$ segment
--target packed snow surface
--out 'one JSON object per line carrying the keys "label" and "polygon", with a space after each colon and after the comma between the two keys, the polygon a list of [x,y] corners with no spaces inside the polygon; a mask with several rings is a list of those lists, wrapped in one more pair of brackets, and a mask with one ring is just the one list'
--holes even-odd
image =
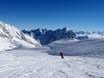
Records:
{"label": "packed snow surface", "polygon": [[11,49],[16,48],[21,46],[22,47],[34,48],[38,46],[40,46],[40,44],[35,40],[31,37],[22,33],[21,31],[14,26],[1,22],[0,23],[0,43],[1,47],[0,45],[0,51]]}
{"label": "packed snow surface", "polygon": [[[24,48],[20,48],[8,51],[1,51],[0,54],[0,78],[104,78],[104,58],[99,56],[99,57],[92,56],[91,54],[91,57],[89,52],[89,56],[83,56],[84,54],[83,55],[67,56],[63,56],[66,58],[62,59],[59,55],[49,55],[48,53],[52,51],[51,47],[46,47],[40,46],[42,47],[32,49]],[[61,40],[57,42],[57,41],[53,43],[62,44],[61,45],[61,49],[65,44],[68,45],[64,40]],[[70,40],[72,41],[68,40],[67,39],[68,43],[73,44],[80,41],[74,40],[76,41]],[[96,49],[96,46],[92,46],[95,47]],[[100,50],[96,50],[99,51],[100,53]],[[99,40],[95,41],[96,42]],[[56,45],[55,46],[56,48]],[[53,49],[54,51],[54,48]],[[85,54],[86,55],[86,52]]]}
{"label": "packed snow surface", "polygon": [[44,49],[40,49],[26,50],[22,49],[20,50],[15,50],[2,52],[0,55],[0,78],[104,78],[104,58],[87,57],[75,56],[65,56],[64,60],[63,58],[62,60],[59,56],[55,56],[49,55],[45,52],[48,50]]}

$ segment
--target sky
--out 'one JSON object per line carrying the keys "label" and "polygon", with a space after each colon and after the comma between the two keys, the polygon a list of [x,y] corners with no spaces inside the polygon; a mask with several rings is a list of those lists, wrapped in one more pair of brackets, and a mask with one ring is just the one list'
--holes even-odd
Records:
{"label": "sky", "polygon": [[0,21],[14,25],[21,29],[30,29],[43,28],[54,29],[58,28],[67,27],[69,29],[77,30],[92,31],[104,31],[104,0],[0,0]]}

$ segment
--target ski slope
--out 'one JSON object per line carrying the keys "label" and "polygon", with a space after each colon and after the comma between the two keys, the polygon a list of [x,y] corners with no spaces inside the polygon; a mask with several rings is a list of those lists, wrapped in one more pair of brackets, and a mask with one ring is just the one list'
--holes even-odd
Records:
{"label": "ski slope", "polygon": [[[49,55],[49,52],[53,51],[52,50],[51,46],[47,47],[40,46],[42,47],[34,48],[20,48],[8,51],[1,51],[0,54],[0,78],[104,78],[104,58],[101,57],[97,57],[97,58],[93,56],[89,57],[87,56],[85,57],[81,55],[67,56],[63,56],[66,58],[62,59],[61,59],[59,55],[55,56],[53,55]],[[68,43],[74,44],[80,41],[74,40],[60,40],[53,43],[61,44],[61,49],[65,44],[68,45],[65,41],[70,42]],[[95,41],[94,39],[94,42],[96,42],[99,40]],[[57,45],[53,46],[56,47],[56,46]],[[94,47],[96,48],[95,45]],[[93,55],[95,55],[94,53]],[[54,48],[53,49],[54,51]],[[86,56],[86,53],[85,54]]]}
{"label": "ski slope", "polygon": [[49,50],[48,48],[41,48],[39,49],[29,49],[25,50],[25,49],[18,50],[6,51],[1,53],[0,56],[0,78],[104,78],[104,59],[102,58],[87,57],[75,56],[65,56],[65,59],[61,59],[59,56],[55,56],[49,55],[45,52]]}

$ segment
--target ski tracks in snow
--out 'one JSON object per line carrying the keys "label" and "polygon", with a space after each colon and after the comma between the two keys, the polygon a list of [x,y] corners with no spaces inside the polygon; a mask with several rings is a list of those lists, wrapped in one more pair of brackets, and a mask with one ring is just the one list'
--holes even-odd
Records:
{"label": "ski tracks in snow", "polygon": [[66,58],[62,59],[58,56],[54,56],[42,54],[41,55],[39,54],[40,55],[37,54],[33,56],[18,56],[18,57],[11,54],[7,54],[3,53],[5,54],[0,54],[0,58],[3,58],[1,59],[0,60],[0,78],[104,78],[104,59],[102,58],[103,59],[95,58],[86,58],[71,56],[73,57],[69,56],[65,56],[65,57]]}
{"label": "ski tracks in snow", "polygon": [[[66,65],[60,61],[61,60],[59,57],[55,56],[55,58],[53,55],[53,57],[49,55],[44,57],[43,56],[37,57],[38,56],[34,57],[24,57],[26,56],[22,57],[15,57],[15,61],[14,59],[13,61],[14,57],[13,59],[8,59],[8,58],[7,54],[5,57],[7,56],[7,59],[3,60],[4,61],[10,60],[8,61],[11,61],[6,64],[4,65],[6,66],[0,66],[0,67],[4,70],[0,71],[0,77],[5,78],[68,78],[67,74],[68,75],[66,72],[68,72],[64,70],[67,69]],[[59,59],[57,60],[54,59]],[[12,55],[11,57],[13,57]],[[11,64],[8,64],[9,63]]]}

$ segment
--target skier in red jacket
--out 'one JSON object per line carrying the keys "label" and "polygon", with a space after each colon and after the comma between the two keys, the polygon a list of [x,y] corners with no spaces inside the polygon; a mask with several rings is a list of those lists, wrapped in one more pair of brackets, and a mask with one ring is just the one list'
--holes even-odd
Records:
{"label": "skier in red jacket", "polygon": [[59,55],[61,56],[62,60],[64,57],[62,52],[61,51]]}

